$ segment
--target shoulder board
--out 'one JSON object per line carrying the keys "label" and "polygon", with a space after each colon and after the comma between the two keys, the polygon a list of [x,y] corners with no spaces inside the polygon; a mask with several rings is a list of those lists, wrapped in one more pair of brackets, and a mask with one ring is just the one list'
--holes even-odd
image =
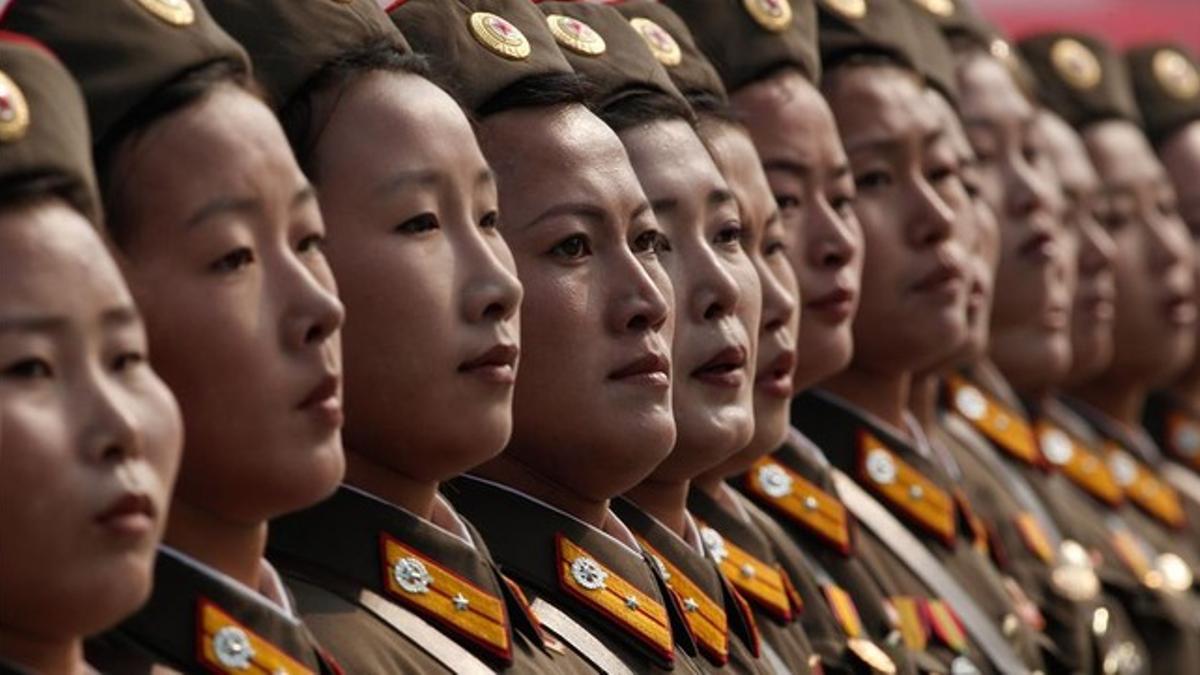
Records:
{"label": "shoulder board", "polygon": [[1032,466],[1045,467],[1045,462],[1041,455],[1036,438],[1030,425],[1023,414],[1014,410],[990,396],[960,376],[952,376],[946,379],[947,391],[952,407],[981,433],[1008,455]]}
{"label": "shoulder board", "polygon": [[502,598],[493,595],[385,533],[380,536],[384,588],[391,598],[411,608],[420,614],[435,621],[437,625],[476,644],[505,663],[511,663],[512,659],[509,624]]}
{"label": "shoulder board", "polygon": [[838,498],[826,492],[791,469],[767,457],[757,461],[747,474],[746,483],[750,493],[777,512],[834,546],[841,554],[848,555],[852,549],[848,513]]}
{"label": "shoulder board", "polygon": [[748,647],[756,658],[762,658],[761,650],[762,638],[753,612],[747,600],[735,588],[730,590],[732,591],[731,596],[738,605],[738,609],[745,620],[748,633],[747,639]]}
{"label": "shoulder board", "polygon": [[1179,411],[1172,411],[1166,416],[1164,444],[1169,453],[1195,470],[1200,470],[1200,421],[1191,416]]}
{"label": "shoulder board", "polygon": [[1152,553],[1144,541],[1130,530],[1122,528],[1111,532],[1111,544],[1121,561],[1139,581],[1150,587],[1156,587],[1161,585],[1155,582],[1155,572],[1151,559]]}
{"label": "shoulder board", "polygon": [[1077,439],[1050,422],[1042,421],[1038,423],[1038,435],[1044,457],[1053,465],[1057,466],[1063,475],[1094,498],[1111,507],[1119,506],[1125,501],[1124,493],[1105,461]]}
{"label": "shoulder board", "polygon": [[238,674],[253,670],[268,673],[287,673],[291,675],[315,675],[309,669],[247,627],[241,624],[211,601],[202,597],[198,599],[197,635],[198,655],[202,664],[216,673]]}
{"label": "shoulder board", "polygon": [[696,638],[698,645],[708,659],[718,666],[723,666],[729,662],[728,621],[724,608],[706,594],[698,585],[641,537],[636,537],[639,543],[661,569],[667,572],[663,575],[670,591],[675,594],[684,613],[688,626]]}
{"label": "shoulder board", "polygon": [[597,561],[595,557],[563,535],[556,536],[557,560],[557,575],[561,588],[568,594],[602,614],[614,625],[636,638],[668,663],[674,663],[674,648],[669,615],[663,605]]}
{"label": "shoulder board", "polygon": [[1046,564],[1052,563],[1055,558],[1054,550],[1046,533],[1037,519],[1032,513],[1022,512],[1014,515],[1014,525],[1027,549]]}
{"label": "shoulder board", "polygon": [[795,617],[781,569],[757,558],[722,536],[717,531],[699,522],[709,554],[715,559],[723,576],[732,583],[740,593],[753,601],[766,612],[781,622],[789,622]]}
{"label": "shoulder board", "polygon": [[925,650],[928,643],[930,628],[927,617],[923,609],[923,604],[920,598],[912,596],[893,596],[887,600],[895,611],[897,627],[904,645],[910,650],[916,652],[921,652]]}
{"label": "shoulder board", "polygon": [[1180,498],[1175,489],[1157,476],[1151,469],[1115,444],[1109,442],[1106,451],[1109,466],[1118,483],[1124,490],[1126,497],[1143,511],[1174,529],[1182,529],[1186,524],[1186,518]]}
{"label": "shoulder board", "polygon": [[830,583],[822,586],[822,591],[831,610],[843,632],[847,638],[863,637],[864,631],[860,616],[852,597],[838,585]]}
{"label": "shoulder board", "polygon": [[972,535],[972,544],[974,548],[986,557],[991,555],[991,549],[989,541],[989,531],[987,523],[983,518],[977,515],[962,489],[958,488],[954,492],[955,501]]}
{"label": "shoulder board", "polygon": [[964,630],[960,621],[950,606],[943,601],[929,599],[922,603],[927,620],[932,632],[944,645],[961,654],[967,653],[968,645]]}
{"label": "shoulder board", "polygon": [[888,449],[876,437],[864,430],[859,431],[858,478],[915,524],[938,538],[942,543],[951,548],[955,547],[957,531],[955,501],[951,495]]}

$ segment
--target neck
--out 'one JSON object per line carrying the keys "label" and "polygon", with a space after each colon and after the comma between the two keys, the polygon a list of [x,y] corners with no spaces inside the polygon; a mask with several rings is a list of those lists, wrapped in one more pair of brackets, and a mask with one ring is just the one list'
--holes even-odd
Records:
{"label": "neck", "polygon": [[686,505],[690,481],[660,481],[652,477],[636,486],[625,494],[627,498],[679,536],[684,538],[686,531],[687,514]]}
{"label": "neck", "polygon": [[821,384],[827,390],[853,403],[868,412],[899,429],[904,430],[904,413],[909,402],[912,379],[911,373],[883,374],[871,372],[852,365],[848,368]]}
{"label": "neck", "polygon": [[421,481],[358,452],[350,450],[346,454],[346,483],[370,493],[427,521],[431,518],[439,483],[435,481]]}
{"label": "neck", "polygon": [[1200,359],[1197,359],[1184,375],[1169,387],[1169,391],[1189,408],[1193,410],[1200,410]]}
{"label": "neck", "polygon": [[1114,386],[1109,383],[1095,381],[1074,389],[1070,392],[1073,396],[1097,409],[1116,421],[1135,428],[1141,425],[1141,415],[1147,392],[1145,386]]}
{"label": "neck", "polygon": [[267,522],[245,523],[235,522],[177,499],[171,505],[166,534],[164,539],[167,544],[216,569],[255,590],[260,588],[261,566],[267,538]]}
{"label": "neck", "polygon": [[13,632],[9,627],[0,625],[0,659],[33,673],[44,675],[79,675],[91,672],[83,657],[82,639],[78,638],[69,638],[61,640],[44,640],[34,636]]}
{"label": "neck", "polygon": [[562,485],[550,480],[518,459],[506,452],[471,471],[479,476],[505,485],[566,512],[599,529],[603,529],[609,510],[609,499],[595,500],[580,494]]}
{"label": "neck", "polygon": [[941,382],[940,376],[933,373],[914,376],[911,386],[909,398],[909,409],[916,418],[923,428],[929,428],[936,425],[939,389]]}

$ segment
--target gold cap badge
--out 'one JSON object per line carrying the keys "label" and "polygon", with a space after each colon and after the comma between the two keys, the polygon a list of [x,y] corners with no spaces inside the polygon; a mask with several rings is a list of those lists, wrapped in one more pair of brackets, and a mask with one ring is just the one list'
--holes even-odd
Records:
{"label": "gold cap badge", "polygon": [[1175,50],[1164,49],[1157,52],[1153,57],[1152,66],[1154,75],[1159,84],[1167,93],[1176,98],[1186,100],[1194,98],[1200,93],[1200,76],[1192,63],[1184,56]]}
{"label": "gold cap badge", "polygon": [[497,15],[487,12],[475,12],[470,17],[469,22],[474,37],[483,45],[499,55],[512,60],[522,60],[528,57],[532,51],[529,41],[519,29],[507,20]]}
{"label": "gold cap badge", "polygon": [[789,0],[743,0],[743,4],[746,10],[757,23],[769,31],[776,32],[786,29],[792,23],[793,13]]}
{"label": "gold cap badge", "polygon": [[193,23],[195,19],[194,9],[188,0],[136,0],[141,6],[156,17],[173,26],[187,26]]}
{"label": "gold cap badge", "polygon": [[1053,44],[1050,55],[1051,60],[1060,77],[1070,85],[1081,90],[1093,88],[1101,81],[1102,69],[1097,58],[1089,48],[1077,40],[1070,38],[1063,38]]}
{"label": "gold cap badge", "polygon": [[606,50],[606,43],[602,36],[586,23],[575,18],[559,14],[551,14],[546,17],[548,25],[558,44],[577,53],[588,56],[597,56],[603,54]]}
{"label": "gold cap badge", "polygon": [[943,17],[948,17],[954,14],[955,10],[955,4],[953,0],[916,0],[917,3],[932,14]]}
{"label": "gold cap badge", "polygon": [[826,5],[833,10],[845,17],[851,19],[860,19],[866,15],[867,11],[867,0],[824,0]]}
{"label": "gold cap badge", "polygon": [[652,20],[640,17],[630,18],[630,24],[643,38],[658,61],[665,66],[670,67],[679,65],[682,60],[682,53],[678,44],[672,35]]}
{"label": "gold cap badge", "polygon": [[0,142],[13,142],[24,137],[28,128],[30,120],[29,108],[23,93],[15,82],[0,70]]}

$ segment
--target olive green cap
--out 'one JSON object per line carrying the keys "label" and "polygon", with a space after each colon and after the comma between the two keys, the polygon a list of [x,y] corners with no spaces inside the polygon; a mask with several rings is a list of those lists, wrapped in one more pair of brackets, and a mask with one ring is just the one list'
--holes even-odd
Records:
{"label": "olive green cap", "polygon": [[212,19],[203,3],[194,0],[12,0],[0,21],[0,28],[33,36],[48,46],[59,58],[80,84],[87,104],[93,142],[102,144],[111,130],[129,114],[158,91],[189,71],[217,62],[226,62],[242,72],[250,71],[246,52]]}
{"label": "olive green cap", "polygon": [[1169,43],[1152,43],[1135,47],[1125,54],[1136,99],[1143,117],[1146,133],[1155,144],[1167,139],[1176,131],[1193,121],[1200,120],[1200,62],[1192,52],[1182,45]]}
{"label": "olive green cap", "polygon": [[690,100],[700,97],[708,97],[721,106],[727,105],[728,99],[726,89],[717,70],[700,49],[693,34],[680,16],[667,6],[654,0],[634,0],[614,5],[645,40],[651,51],[662,65],[679,91]]}
{"label": "olive green cap", "polygon": [[973,48],[984,52],[1001,61],[1009,70],[1019,87],[1029,96],[1036,96],[1036,80],[1028,65],[999,28],[987,19],[967,0],[907,0],[916,10],[915,15],[925,20],[917,22],[918,26],[925,21],[933,21],[944,36],[953,52]]}
{"label": "olive green cap", "polygon": [[574,71],[560,51],[542,13],[528,0],[409,0],[395,3],[388,8],[388,13],[416,51],[427,56],[438,80],[450,84],[469,110],[478,111],[495,96],[526,78],[544,75],[573,75]]}
{"label": "olive green cap", "polygon": [[812,0],[664,0],[684,21],[692,32],[699,47],[717,69],[727,90],[732,92],[783,67],[796,67],[814,84],[820,77],[820,61],[817,46],[816,10]]}
{"label": "olive green cap", "polygon": [[267,91],[270,103],[277,109],[284,107],[304,85],[325,66],[339,57],[368,45],[379,43],[390,44],[401,54],[411,51],[405,39],[374,0],[206,0],[207,7],[218,23],[246,48],[253,64],[256,78]]}
{"label": "olive green cap", "polygon": [[22,35],[4,32],[0,36],[0,184],[13,185],[29,180],[49,179],[65,184],[65,198],[86,217],[98,225],[101,211],[94,176],[86,109],[78,85],[58,60],[41,43]]}
{"label": "olive green cap", "polygon": [[1121,56],[1102,40],[1090,35],[1068,32],[1053,32],[1022,39],[1017,47],[1037,79],[1037,91],[1042,103],[1078,129],[1109,119],[1123,119],[1140,123],[1127,68]]}
{"label": "olive green cap", "polygon": [[819,20],[819,45],[822,62],[828,67],[856,55],[880,55],[916,72],[919,68],[914,48],[913,16],[902,0],[817,0]]}
{"label": "olive green cap", "polygon": [[572,2],[543,2],[538,6],[546,16],[547,23],[561,51],[577,74],[583,77],[590,86],[592,107],[600,110],[626,97],[644,93],[656,93],[674,98],[686,107],[686,102],[642,36],[623,15],[611,6]]}
{"label": "olive green cap", "polygon": [[[938,90],[953,104],[957,104],[959,93],[957,83],[955,55],[936,18],[930,11],[918,5],[917,0],[901,0],[910,16],[912,44],[910,48],[917,70],[926,80],[928,84]],[[940,6],[932,0],[925,0],[929,3]]]}

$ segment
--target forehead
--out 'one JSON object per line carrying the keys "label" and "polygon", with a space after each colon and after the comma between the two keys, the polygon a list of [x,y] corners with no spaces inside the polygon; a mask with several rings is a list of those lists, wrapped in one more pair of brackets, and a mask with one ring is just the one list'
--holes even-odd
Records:
{"label": "forehead", "polygon": [[1055,170],[1064,186],[1076,190],[1087,190],[1096,187],[1099,181],[1080,136],[1058,116],[1046,111],[1040,111],[1037,117],[1036,128],[1038,134],[1044,142]]}
{"label": "forehead", "polygon": [[774,197],[753,144],[744,129],[730,123],[709,123],[702,126],[702,132],[711,150],[714,159],[736,200],[744,218],[752,225],[757,225],[766,219],[774,202]]}
{"label": "forehead", "polygon": [[830,108],[819,91],[798,72],[788,69],[768,78],[744,87],[733,96],[732,102],[757,145],[764,161],[794,159],[810,161],[818,156],[832,157],[834,162],[838,162],[844,154]]}
{"label": "forehead", "polygon": [[1122,120],[1110,120],[1093,125],[1084,131],[1085,143],[1096,170],[1106,185],[1132,186],[1158,182],[1165,179],[1165,173],[1144,135],[1133,123]]}
{"label": "forehead", "polygon": [[968,57],[958,69],[963,115],[970,122],[1004,123],[1023,122],[1032,118],[1034,113],[1033,107],[1018,87],[1011,73],[1005,65],[992,56],[980,53]]}
{"label": "forehead", "polygon": [[941,128],[939,122],[931,109],[915,74],[896,66],[884,65],[842,66],[828,95],[830,105],[834,112],[847,152],[853,152],[868,144],[906,140],[919,140]]}
{"label": "forehead", "polygon": [[695,130],[684,120],[660,120],[622,131],[619,135],[624,143],[630,159],[640,179],[647,170],[653,168],[659,183],[665,180],[692,186],[696,191],[723,187],[725,182]]}

